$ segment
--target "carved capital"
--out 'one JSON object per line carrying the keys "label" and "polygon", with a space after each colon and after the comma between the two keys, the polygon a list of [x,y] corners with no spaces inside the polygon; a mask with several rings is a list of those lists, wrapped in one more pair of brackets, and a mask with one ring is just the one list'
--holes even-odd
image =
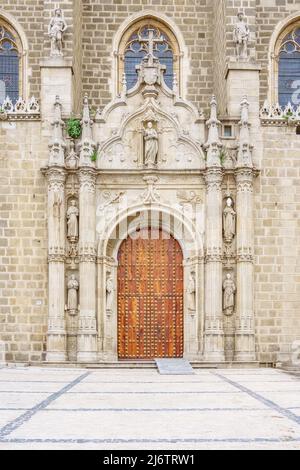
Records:
{"label": "carved capital", "polygon": [[223,252],[222,247],[208,247],[206,251],[206,255],[205,259],[206,263],[218,262],[222,263],[223,261]]}
{"label": "carved capital", "polygon": [[63,247],[59,247],[55,246],[56,247],[50,247],[48,253],[48,263],[64,263],[65,261],[65,251]]}
{"label": "carved capital", "polygon": [[237,262],[239,263],[246,262],[253,263],[254,261],[253,251],[252,247],[239,247],[237,251]]}
{"label": "carved capital", "polygon": [[221,168],[211,168],[206,171],[205,177],[207,192],[215,191],[216,192],[221,192],[222,190],[223,173]]}
{"label": "carved capital", "polygon": [[79,318],[78,327],[78,334],[81,335],[91,334],[92,335],[96,334],[97,330],[95,314],[93,314],[93,316]]}
{"label": "carved capital", "polygon": [[253,184],[254,174],[252,169],[243,168],[236,170],[236,172],[237,192],[241,192],[242,193],[247,192],[252,193],[253,191]]}
{"label": "carved capital", "polygon": [[85,244],[87,245],[81,245],[79,248],[79,262],[84,263],[82,262],[91,263],[96,263],[97,258],[96,254],[96,250],[94,246],[95,245],[89,245]]}
{"label": "carved capital", "polygon": [[66,331],[66,328],[64,315],[59,314],[56,318],[50,317],[48,320],[48,335],[53,335],[57,334],[60,335],[64,335]]}
{"label": "carved capital", "polygon": [[80,192],[84,191],[92,193],[94,193],[96,188],[96,172],[94,169],[90,168],[82,168],[84,169],[80,169],[79,174]]}
{"label": "carved capital", "polygon": [[48,191],[51,192],[64,191],[66,178],[66,174],[65,170],[57,167],[53,167],[48,169],[47,168],[46,174],[48,181]]}

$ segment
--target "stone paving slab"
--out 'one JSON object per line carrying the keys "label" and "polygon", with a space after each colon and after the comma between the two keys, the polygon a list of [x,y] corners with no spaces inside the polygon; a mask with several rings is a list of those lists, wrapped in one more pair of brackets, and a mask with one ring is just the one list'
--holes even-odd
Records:
{"label": "stone paving slab", "polygon": [[154,393],[150,395],[132,393],[125,395],[115,394],[111,395],[107,394],[83,394],[69,393],[62,396],[48,406],[48,409],[104,409],[108,408],[119,409],[179,409],[217,409],[221,408],[230,409],[265,409],[266,407],[253,398],[239,392],[234,392],[234,394],[215,393],[209,394],[187,394],[183,393],[169,394],[160,394]]}
{"label": "stone paving slab", "polygon": [[22,368],[1,368],[0,373],[0,449],[167,449],[273,449],[300,450],[300,380],[276,370],[267,369],[243,370],[197,370],[194,376],[161,376],[154,370],[77,370]]}
{"label": "stone paving slab", "polygon": [[201,438],[212,439],[222,439],[224,435],[229,439],[277,438],[279,432],[285,438],[300,438],[300,430],[298,426],[270,410],[245,412],[231,410],[227,411],[209,411],[201,412],[197,411],[189,412],[180,411],[173,413],[162,411],[152,413],[140,411],[136,412],[121,411],[117,412],[107,411],[76,412],[70,413],[61,411],[42,411],[36,415],[28,422],[12,433],[10,437],[26,439],[28,435],[35,439],[79,439],[83,436],[87,439],[120,439],[124,440],[135,439],[140,436],[149,441],[157,439],[198,439],[200,430]]}
{"label": "stone paving slab", "polygon": [[174,382],[168,382],[160,383],[159,381],[146,383],[138,379],[133,383],[128,384],[126,383],[90,383],[82,382],[72,389],[71,393],[114,393],[156,393],[174,393],[179,392],[183,393],[184,389],[188,392],[200,392],[198,393],[207,392],[233,392],[234,390],[231,385],[220,381],[216,383],[194,382],[189,383],[187,389],[185,386],[186,382],[182,381],[178,383]]}

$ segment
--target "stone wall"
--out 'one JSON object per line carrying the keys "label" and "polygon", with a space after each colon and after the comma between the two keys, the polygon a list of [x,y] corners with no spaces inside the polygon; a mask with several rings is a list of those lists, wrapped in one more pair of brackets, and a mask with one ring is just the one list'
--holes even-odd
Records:
{"label": "stone wall", "polygon": [[292,14],[299,13],[300,9],[300,0],[257,0],[256,10],[257,26],[257,57],[262,66],[261,79],[261,104],[267,99],[268,93],[268,77],[269,55],[269,48],[271,37],[277,24]]}
{"label": "stone wall", "polygon": [[183,34],[188,51],[190,67],[184,72],[187,77],[188,87],[188,94],[187,98],[199,106],[205,108],[213,91],[213,82],[210,78],[213,72],[212,61],[212,0],[136,0],[132,2],[125,0],[83,0],[83,54],[84,58],[83,65],[83,88],[92,98],[95,105],[101,107],[107,104],[112,97],[110,90],[110,84],[112,76],[112,67],[113,53],[112,49],[113,37],[123,21],[131,15],[146,10],[161,12],[170,17],[177,25]]}
{"label": "stone wall", "polygon": [[256,181],[255,194],[255,263],[256,268],[255,287],[256,309],[256,322],[261,360],[270,362],[282,358],[287,359],[286,354],[291,351],[292,342],[300,339],[300,222],[299,218],[300,202],[300,165],[299,152],[300,136],[296,136],[294,127],[267,127],[262,129],[264,146],[261,174]]}
{"label": "stone wall", "polygon": [[6,342],[6,361],[16,361],[41,360],[47,324],[47,256],[46,207],[47,191],[45,180],[39,169],[47,162],[47,146],[48,140],[44,140],[40,128],[40,122],[27,122],[23,123],[2,123],[0,127],[0,292],[0,331],[1,341]]}
{"label": "stone wall", "polygon": [[39,64],[43,54],[43,47],[44,27],[43,23],[44,7],[44,0],[31,0],[29,8],[27,0],[1,0],[0,10],[1,10],[10,14],[21,24],[26,34],[29,46],[29,55],[28,59],[29,71],[29,95],[34,95],[39,98],[40,88],[40,69]]}
{"label": "stone wall", "polygon": [[226,36],[226,0],[214,0],[213,4],[214,8],[213,15],[214,20],[213,43],[214,71],[214,90],[218,103],[218,107],[220,115],[225,115],[227,105],[226,88],[224,85],[224,80],[226,69],[226,42],[223,40]]}

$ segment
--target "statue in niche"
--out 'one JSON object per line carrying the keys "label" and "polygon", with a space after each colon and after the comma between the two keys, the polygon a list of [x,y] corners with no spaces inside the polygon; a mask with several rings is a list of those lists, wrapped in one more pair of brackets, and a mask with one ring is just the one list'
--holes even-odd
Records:
{"label": "statue in niche", "polygon": [[67,309],[70,311],[77,311],[78,309],[78,297],[79,283],[76,278],[75,275],[72,275],[69,280],[67,285],[68,291],[68,296]]}
{"label": "statue in niche", "polygon": [[245,19],[245,16],[243,12],[239,12],[237,16],[238,17],[238,21],[235,26],[234,31],[234,38],[236,45],[236,55],[239,60],[247,60],[248,56],[248,45],[250,38],[250,30],[248,25]]}
{"label": "statue in niche", "polygon": [[224,238],[226,243],[231,243],[236,233],[236,213],[233,208],[233,201],[231,198],[227,198],[225,208],[223,212],[223,224]]}
{"label": "statue in niche", "polygon": [[67,29],[67,25],[63,17],[62,10],[58,7],[54,12],[54,16],[51,20],[48,29],[48,33],[51,40],[51,54],[50,52],[51,57],[63,56],[63,42],[62,44],[63,38],[63,34]]}
{"label": "statue in niche", "polygon": [[196,309],[196,285],[195,274],[193,271],[190,275],[187,292],[188,294],[188,308],[189,312],[194,313],[195,313]]}
{"label": "statue in niche", "polygon": [[107,278],[106,285],[106,310],[109,315],[112,313],[113,306],[114,290],[114,285],[113,280],[111,274],[109,274]]}
{"label": "statue in niche", "polygon": [[232,278],[232,275],[228,273],[225,280],[223,284],[223,289],[224,293],[223,304],[224,311],[227,316],[231,316],[233,314],[235,305],[235,300],[236,286]]}
{"label": "statue in niche", "polygon": [[79,234],[78,221],[79,214],[79,210],[76,204],[76,200],[72,200],[69,208],[67,212],[67,224],[68,228],[67,235],[69,239],[77,239]]}
{"label": "statue in niche", "polygon": [[156,165],[158,152],[158,134],[151,121],[149,121],[145,130],[144,128],[144,149],[145,147],[144,154],[145,158],[144,159],[145,165],[148,167],[153,167]]}

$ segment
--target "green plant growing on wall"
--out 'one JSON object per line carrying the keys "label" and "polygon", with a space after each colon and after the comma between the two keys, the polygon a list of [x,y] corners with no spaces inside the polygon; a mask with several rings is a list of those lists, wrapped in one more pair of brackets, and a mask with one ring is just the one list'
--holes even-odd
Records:
{"label": "green plant growing on wall", "polygon": [[293,113],[290,111],[288,111],[284,116],[283,114],[283,119],[285,119],[287,121],[291,120],[292,116],[293,118]]}
{"label": "green plant growing on wall", "polygon": [[79,119],[71,118],[67,120],[67,132],[70,137],[74,139],[76,139],[80,138],[82,131],[82,129],[81,124]]}
{"label": "green plant growing on wall", "polygon": [[91,155],[91,160],[92,162],[96,162],[97,160],[97,155],[98,157],[97,152],[97,150],[94,150]]}
{"label": "green plant growing on wall", "polygon": [[220,161],[223,166],[226,156],[226,154],[224,150],[223,149],[220,153]]}

